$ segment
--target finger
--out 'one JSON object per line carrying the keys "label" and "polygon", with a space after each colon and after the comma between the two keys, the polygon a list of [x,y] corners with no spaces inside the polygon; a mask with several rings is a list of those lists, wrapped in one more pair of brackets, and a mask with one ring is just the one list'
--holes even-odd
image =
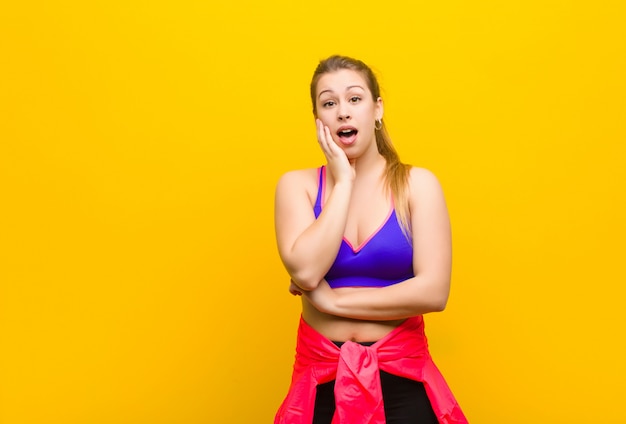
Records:
{"label": "finger", "polygon": [[318,141],[323,152],[327,156],[332,154],[332,139],[329,135],[330,133],[327,127],[319,120],[318,135]]}
{"label": "finger", "polygon": [[293,288],[290,288],[289,291],[292,295],[297,296],[303,295],[302,294],[302,292]]}
{"label": "finger", "polygon": [[326,146],[326,142],[324,134],[323,124],[320,120],[316,120],[316,126],[317,138],[318,144],[323,153],[327,156],[329,152]]}
{"label": "finger", "polygon": [[324,134],[326,138],[328,145],[329,152],[330,151],[334,153],[338,151],[336,150],[341,150],[332,137],[330,130],[326,125],[324,128]]}
{"label": "finger", "polygon": [[316,120],[316,129],[318,142],[321,144],[323,137],[323,126],[321,120],[317,119]]}
{"label": "finger", "polygon": [[290,279],[290,285],[289,290],[290,294],[295,295],[293,296],[298,296],[302,295],[302,291],[298,290],[297,286],[293,280],[294,279]]}

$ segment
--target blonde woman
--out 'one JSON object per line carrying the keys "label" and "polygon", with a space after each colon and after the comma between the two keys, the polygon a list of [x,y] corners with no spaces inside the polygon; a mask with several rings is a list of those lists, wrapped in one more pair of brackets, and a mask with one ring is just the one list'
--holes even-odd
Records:
{"label": "blonde woman", "polygon": [[289,293],[302,296],[302,311],[291,387],[275,418],[276,424],[441,423],[467,423],[466,419],[428,352],[422,315],[445,309],[450,289],[451,245],[449,218],[440,184],[431,172],[401,163],[386,131],[383,119],[384,109],[377,80],[369,67],[359,60],[342,56],[332,56],[319,63],[311,83],[311,94],[319,144],[327,163],[320,168],[292,171],[281,177],[276,190],[275,223],[279,254],[291,278]]}

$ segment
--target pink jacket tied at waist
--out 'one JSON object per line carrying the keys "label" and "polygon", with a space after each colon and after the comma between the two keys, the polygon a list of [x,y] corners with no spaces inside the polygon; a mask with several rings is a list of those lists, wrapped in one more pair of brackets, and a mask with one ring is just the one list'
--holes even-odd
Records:
{"label": "pink jacket tied at waist", "polygon": [[312,424],[317,385],[335,379],[335,396],[336,408],[332,424],[385,424],[385,418],[379,373],[379,369],[398,376],[423,382],[426,392],[440,424],[467,424],[467,421],[446,382],[429,355],[422,317],[418,316],[406,320],[386,336],[369,347],[349,341],[345,342],[340,349],[331,341],[316,331],[301,318],[299,324],[295,363],[290,389],[275,417],[275,424]]}

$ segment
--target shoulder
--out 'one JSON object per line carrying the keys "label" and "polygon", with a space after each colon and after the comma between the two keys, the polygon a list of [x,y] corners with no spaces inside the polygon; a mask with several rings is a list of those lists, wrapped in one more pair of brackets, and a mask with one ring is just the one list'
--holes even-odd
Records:
{"label": "shoulder", "polygon": [[277,195],[284,194],[292,194],[295,192],[300,192],[304,191],[308,193],[315,192],[317,191],[319,176],[319,168],[309,168],[307,169],[293,170],[285,173],[280,177],[277,183],[276,190]]}
{"label": "shoulder", "polygon": [[412,187],[417,189],[421,188],[436,187],[440,187],[439,181],[435,174],[431,171],[425,168],[415,167],[411,167],[409,171],[409,181]]}
{"label": "shoulder", "polygon": [[306,169],[292,170],[285,173],[280,177],[278,181],[277,186],[291,185],[296,184],[296,185],[303,184],[309,184],[313,182],[317,185],[318,178],[319,174],[319,168],[310,168]]}
{"label": "shoulder", "polygon": [[443,193],[441,185],[435,174],[431,171],[425,168],[416,167],[412,167],[409,171],[409,176],[410,198],[413,200],[417,200],[426,198],[439,197],[443,196]]}

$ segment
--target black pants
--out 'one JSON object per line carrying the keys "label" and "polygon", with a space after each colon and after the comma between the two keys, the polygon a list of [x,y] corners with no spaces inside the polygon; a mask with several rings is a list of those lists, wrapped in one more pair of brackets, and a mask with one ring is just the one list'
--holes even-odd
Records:
{"label": "black pants", "polygon": [[[381,384],[385,414],[387,424],[439,424],[426,393],[423,383],[390,374],[380,370]],[[314,414],[313,424],[330,424],[335,410],[334,386],[335,380],[317,386]]]}

